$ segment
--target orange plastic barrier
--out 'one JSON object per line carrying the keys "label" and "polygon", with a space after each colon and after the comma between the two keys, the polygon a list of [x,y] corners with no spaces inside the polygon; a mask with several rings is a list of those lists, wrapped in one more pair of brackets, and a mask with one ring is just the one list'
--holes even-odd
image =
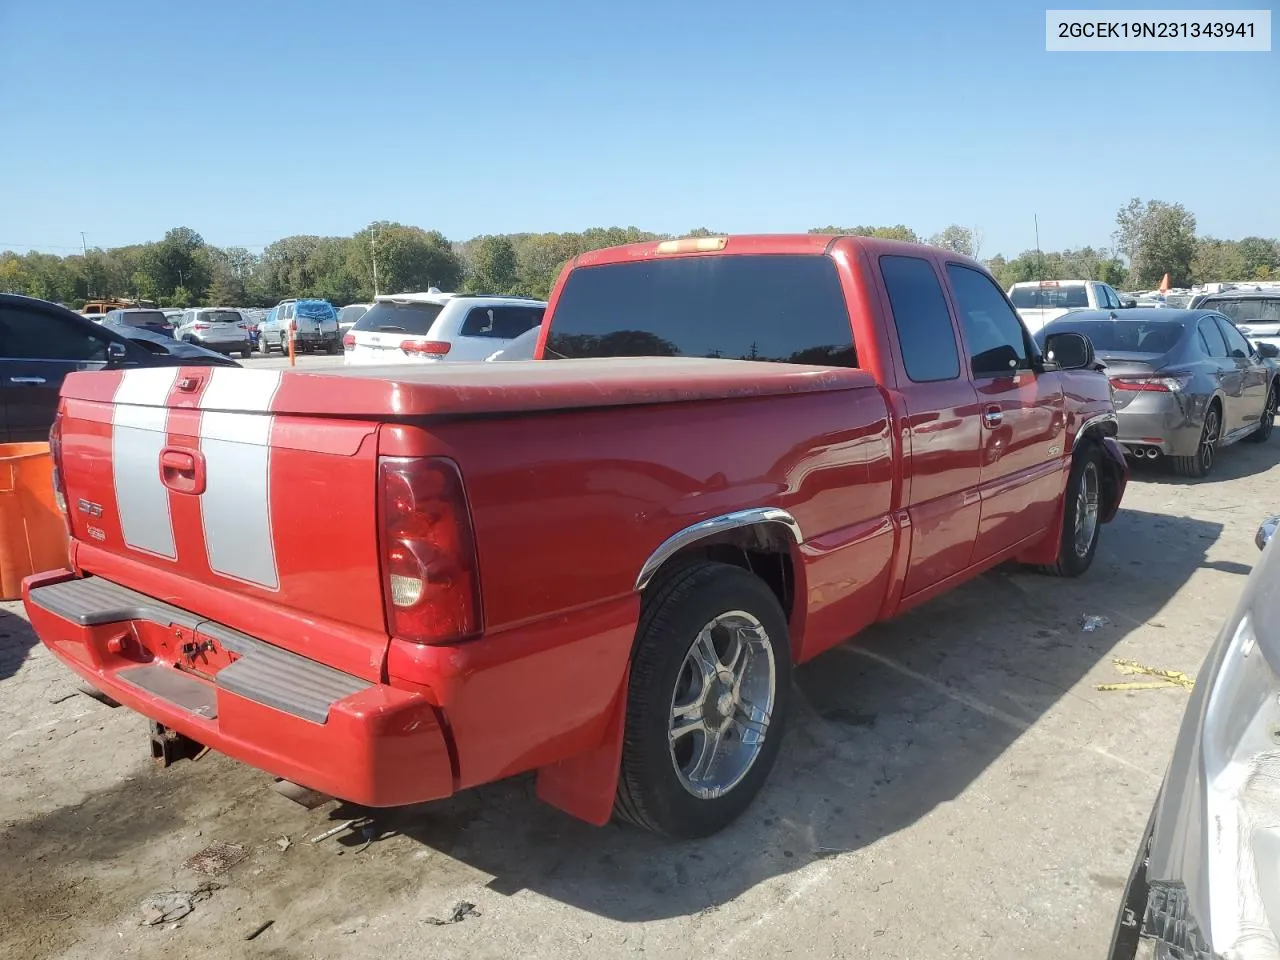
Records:
{"label": "orange plastic barrier", "polygon": [[21,580],[30,574],[65,567],[67,563],[67,535],[65,525],[57,507],[52,484],[52,463],[48,443],[0,444],[0,600],[12,600],[21,597]]}

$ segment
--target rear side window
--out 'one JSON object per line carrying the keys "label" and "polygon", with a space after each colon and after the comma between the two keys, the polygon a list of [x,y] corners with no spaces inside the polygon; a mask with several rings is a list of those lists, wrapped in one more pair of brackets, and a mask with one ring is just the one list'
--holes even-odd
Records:
{"label": "rear side window", "polygon": [[503,339],[512,339],[541,324],[545,310],[541,307],[493,306],[473,307],[468,311],[460,332],[461,336]]}
{"label": "rear side window", "polygon": [[1224,358],[1228,357],[1227,347],[1222,334],[1212,317],[1205,317],[1198,324],[1201,343],[1208,355],[1215,358]]}
{"label": "rear side window", "polygon": [[574,269],[560,294],[544,354],[546,358],[660,356],[757,360],[848,367],[857,367],[850,320],[833,261],[822,255],[720,255],[648,260]]}
{"label": "rear side window", "polygon": [[443,308],[442,304],[412,302],[408,303],[378,302],[373,305],[356,323],[352,329],[356,331],[381,331],[423,336],[427,335]]}
{"label": "rear side window", "polygon": [[975,378],[1011,376],[1019,369],[1029,368],[1031,353],[1026,330],[993,281],[982,272],[957,264],[947,264],[947,272],[960,314],[961,323],[970,352],[972,371]]}
{"label": "rear side window", "polygon": [[881,256],[879,263],[889,297],[898,339],[908,377],[915,383],[955,379],[960,375],[959,355],[949,313],[941,286],[931,264],[922,258],[898,256]]}

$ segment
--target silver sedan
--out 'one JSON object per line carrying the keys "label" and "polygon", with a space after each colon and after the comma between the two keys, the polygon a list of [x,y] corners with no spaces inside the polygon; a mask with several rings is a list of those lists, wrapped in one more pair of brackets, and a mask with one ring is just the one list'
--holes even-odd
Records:
{"label": "silver sedan", "polygon": [[1049,324],[1036,336],[1039,341],[1053,333],[1074,332],[1088,336],[1110,379],[1118,421],[1118,438],[1131,457],[1150,460],[1166,458],[1180,475],[1199,478],[1212,472],[1219,449],[1242,439],[1264,443],[1271,435],[1280,391],[1274,359],[1280,352],[1271,344],[1253,344],[1223,315],[1211,310],[1137,309],[1116,312],[1079,310]]}

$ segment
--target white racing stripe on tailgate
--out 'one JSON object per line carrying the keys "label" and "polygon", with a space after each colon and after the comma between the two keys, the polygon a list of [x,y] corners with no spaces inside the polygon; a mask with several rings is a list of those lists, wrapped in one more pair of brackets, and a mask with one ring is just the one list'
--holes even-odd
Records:
{"label": "white racing stripe on tailgate", "polygon": [[200,446],[206,462],[207,485],[200,499],[203,530],[210,568],[213,572],[276,590],[279,584],[270,513],[270,437],[272,426],[271,403],[281,381],[281,372],[216,368],[201,398]]}
{"label": "white racing stripe on tailgate", "polygon": [[176,560],[174,535],[168,492],[161,479],[159,467],[160,452],[167,442],[166,423],[168,411],[165,404],[178,373],[177,367],[126,370],[113,398],[112,467],[116,507],[125,543],[129,547]]}

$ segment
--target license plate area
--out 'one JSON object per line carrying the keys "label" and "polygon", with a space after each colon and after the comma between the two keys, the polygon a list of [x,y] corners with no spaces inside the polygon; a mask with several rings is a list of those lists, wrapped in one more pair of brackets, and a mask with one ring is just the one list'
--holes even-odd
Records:
{"label": "license plate area", "polygon": [[141,646],[151,653],[154,658],[173,664],[212,681],[217,673],[237,658],[210,635],[181,625],[164,626],[146,621],[134,621],[133,625],[136,636]]}

